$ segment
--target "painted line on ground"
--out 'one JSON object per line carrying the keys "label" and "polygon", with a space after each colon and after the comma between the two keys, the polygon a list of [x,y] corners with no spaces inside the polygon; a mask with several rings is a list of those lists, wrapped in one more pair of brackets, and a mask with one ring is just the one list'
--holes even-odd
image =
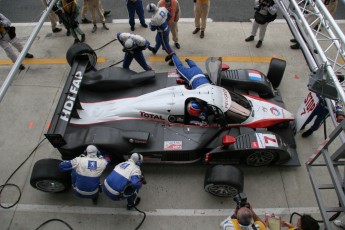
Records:
{"label": "painted line on ground", "polygon": [[[101,214],[110,215],[118,214],[125,215],[143,215],[135,210],[129,211],[125,208],[94,207],[77,206],[55,205],[40,205],[24,204],[20,204],[11,209],[0,209],[0,212],[28,212],[35,213],[33,212],[44,213],[59,213],[82,214],[90,214],[97,215]],[[157,209],[153,210],[144,210],[147,216],[167,216],[186,217],[215,216],[213,217],[223,216],[225,217],[230,215],[234,211],[231,209]],[[318,207],[293,207],[291,208],[255,208],[255,212],[261,216],[263,216],[266,212],[271,213],[282,216],[283,215],[289,215],[294,212],[300,213],[317,214],[321,213]],[[11,204],[2,204],[5,206],[9,206]],[[141,209],[140,207],[137,208]]]}
{"label": "painted line on ground", "polygon": [[[23,60],[23,64],[38,64],[36,65],[45,64],[67,64],[67,60],[64,58],[54,58],[44,59],[35,58],[31,59],[25,59]],[[0,65],[11,65],[13,64],[12,61],[8,60],[0,60]],[[97,59],[98,64],[99,63],[103,63],[107,60],[103,57],[101,57]]]}

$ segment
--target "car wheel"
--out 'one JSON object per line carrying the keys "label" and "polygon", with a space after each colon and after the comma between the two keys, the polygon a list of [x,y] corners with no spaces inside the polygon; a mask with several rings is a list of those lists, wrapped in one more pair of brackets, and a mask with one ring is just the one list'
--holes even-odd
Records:
{"label": "car wheel", "polygon": [[273,58],[272,58],[270,63],[267,75],[267,77],[271,83],[274,89],[278,88],[280,84],[284,74],[286,65],[286,61],[281,59]]}
{"label": "car wheel", "polygon": [[41,191],[51,193],[57,193],[67,191],[71,186],[71,177],[70,172],[64,172],[60,171],[59,167],[58,167],[61,160],[53,159],[43,159],[36,162],[33,168],[30,181],[31,186]]}
{"label": "car wheel", "polygon": [[256,167],[269,165],[275,162],[277,158],[276,155],[276,153],[272,151],[262,150],[258,150],[248,155],[245,159],[246,164],[249,166],[254,166]]}
{"label": "car wheel", "polygon": [[88,45],[85,43],[77,43],[73,45],[68,49],[66,56],[67,61],[70,66],[72,66],[75,59],[76,58],[79,56],[83,55],[87,55],[87,56],[89,60],[88,64],[86,68],[86,72],[87,72],[93,69],[95,66],[97,62],[97,56],[93,49]]}
{"label": "car wheel", "polygon": [[208,168],[205,175],[204,186],[205,191],[215,196],[222,197],[233,197],[239,193],[243,191],[244,178],[241,170],[236,167],[229,165],[217,165]]}

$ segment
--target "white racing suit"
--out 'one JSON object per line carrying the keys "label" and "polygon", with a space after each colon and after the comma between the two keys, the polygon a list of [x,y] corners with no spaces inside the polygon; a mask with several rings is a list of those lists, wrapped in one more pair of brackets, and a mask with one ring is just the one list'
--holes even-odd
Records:
{"label": "white racing suit", "polygon": [[155,37],[156,44],[154,48],[157,53],[159,49],[161,45],[165,51],[169,54],[173,51],[169,43],[169,39],[170,29],[168,23],[171,17],[171,15],[166,8],[162,7],[159,7],[157,11],[152,17],[151,19],[150,26],[151,31],[153,31],[157,30],[156,39]]}
{"label": "white racing suit", "polygon": [[99,193],[100,179],[102,173],[106,167],[109,162],[101,156],[97,157],[97,156],[93,157],[82,155],[69,161],[65,161],[61,162],[59,166],[62,171],[68,171],[72,170],[71,174],[72,176],[72,185],[75,192],[77,196],[84,198],[97,198]]}
{"label": "white racing suit", "polygon": [[105,180],[103,184],[103,190],[106,195],[111,199],[116,201],[126,199],[129,206],[134,206],[135,202],[137,198],[138,192],[142,185],[142,181],[141,178],[142,174],[139,166],[135,164],[133,160],[129,159],[128,161],[118,164],[110,174]]}

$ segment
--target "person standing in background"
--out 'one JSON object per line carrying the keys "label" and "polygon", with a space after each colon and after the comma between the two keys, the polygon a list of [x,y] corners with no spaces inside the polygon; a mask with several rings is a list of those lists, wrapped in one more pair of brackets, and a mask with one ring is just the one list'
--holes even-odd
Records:
{"label": "person standing in background", "polygon": [[194,6],[195,24],[195,29],[193,32],[193,34],[195,34],[199,32],[201,29],[200,38],[204,38],[204,32],[206,28],[206,21],[208,16],[210,5],[210,0],[194,0]]}
{"label": "person standing in background", "polygon": [[142,0],[127,0],[127,8],[129,16],[129,23],[131,28],[131,32],[135,30],[135,13],[137,13],[141,25],[145,28],[149,27],[148,26],[145,22],[144,10]]}
{"label": "person standing in background", "polygon": [[[49,18],[51,23],[52,31],[54,33],[60,32],[62,30],[61,28],[57,28],[57,22],[59,21],[58,16],[53,12],[58,9],[57,8],[56,3],[55,6],[54,6],[49,14]],[[52,0],[42,0],[42,3],[45,8],[49,8],[48,7],[50,4]]]}
{"label": "person standing in background", "polygon": [[180,45],[178,42],[178,24],[177,24],[180,17],[180,6],[178,0],[160,0],[157,5],[157,7],[165,7],[170,13],[172,17],[171,18],[168,22],[172,36],[172,40],[173,40],[177,49],[180,49]]}

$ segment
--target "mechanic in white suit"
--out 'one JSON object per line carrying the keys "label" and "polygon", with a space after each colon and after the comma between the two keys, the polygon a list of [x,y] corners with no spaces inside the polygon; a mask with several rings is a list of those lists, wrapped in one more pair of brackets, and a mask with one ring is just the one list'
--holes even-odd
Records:
{"label": "mechanic in white suit", "polygon": [[76,195],[82,198],[91,198],[94,204],[97,204],[98,197],[100,189],[100,181],[101,175],[109,163],[110,159],[105,159],[94,145],[89,145],[86,149],[84,154],[69,161],[65,161],[61,162],[59,166],[62,171],[68,171],[72,170],[71,174],[72,176],[72,185]]}
{"label": "mechanic in white suit", "polygon": [[[164,7],[157,7],[155,4],[151,3],[147,5],[147,11],[151,13],[153,13],[150,24],[149,24],[151,31],[155,31],[156,30],[157,32],[155,40],[156,40],[156,44],[154,48],[149,48],[152,53],[156,54],[160,47],[161,45],[164,51],[165,50],[167,54],[171,54],[173,51],[169,43],[169,39],[170,29],[168,23],[168,22],[171,18],[171,15],[169,11]],[[169,65],[173,65],[172,61],[171,63],[170,61]]]}
{"label": "mechanic in white suit", "polygon": [[152,70],[152,69],[147,63],[145,58],[143,54],[143,50],[144,50],[150,46],[150,45],[149,41],[139,35],[127,33],[123,33],[119,32],[118,34],[117,32],[117,38],[123,47],[123,52],[125,52],[124,60],[123,64],[123,68],[128,69],[133,59],[134,58],[143,69],[147,71]]}
{"label": "mechanic in white suit", "polygon": [[142,185],[146,183],[143,177],[141,172],[140,167],[143,161],[143,156],[138,153],[133,153],[130,158],[126,161],[116,165],[114,169],[110,174],[105,180],[103,186],[103,190],[106,195],[111,199],[117,201],[127,199],[127,209],[129,210],[140,203],[140,197],[138,197],[138,192]]}

